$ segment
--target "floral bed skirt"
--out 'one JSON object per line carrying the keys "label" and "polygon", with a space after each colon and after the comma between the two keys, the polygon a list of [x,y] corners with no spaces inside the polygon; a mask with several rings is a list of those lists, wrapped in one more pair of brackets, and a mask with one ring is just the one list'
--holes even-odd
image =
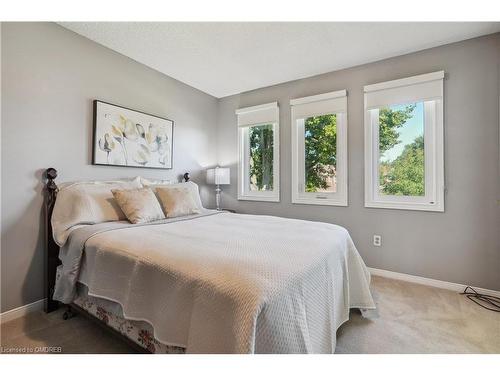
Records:
{"label": "floral bed skirt", "polygon": [[181,354],[185,353],[185,348],[181,347],[163,344],[154,337],[154,330],[148,322],[128,320],[123,317],[120,305],[104,299],[88,296],[87,289],[83,284],[78,284],[78,296],[74,301],[74,303],[90,314],[98,318],[107,325],[141,346],[152,353],[163,354]]}

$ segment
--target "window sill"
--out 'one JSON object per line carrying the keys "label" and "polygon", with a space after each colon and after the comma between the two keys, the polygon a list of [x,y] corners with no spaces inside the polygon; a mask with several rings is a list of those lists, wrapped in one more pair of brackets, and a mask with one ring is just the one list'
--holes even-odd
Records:
{"label": "window sill", "polygon": [[275,196],[238,196],[238,198],[237,199],[241,201],[254,201],[273,202],[280,202],[280,198]]}
{"label": "window sill", "polygon": [[345,200],[322,199],[308,198],[293,198],[292,201],[293,204],[317,205],[326,206],[338,206],[347,207],[348,205],[347,199]]}
{"label": "window sill", "polygon": [[377,208],[394,209],[416,211],[444,212],[444,205],[438,203],[430,205],[431,204],[415,203],[388,202],[369,201],[371,202],[365,202],[365,208]]}

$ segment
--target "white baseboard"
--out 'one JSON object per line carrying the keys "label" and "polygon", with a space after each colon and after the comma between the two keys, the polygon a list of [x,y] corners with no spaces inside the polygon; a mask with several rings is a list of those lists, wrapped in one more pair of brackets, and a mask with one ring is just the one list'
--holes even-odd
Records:
{"label": "white baseboard", "polygon": [[0,322],[3,323],[19,318],[32,312],[43,310],[45,301],[45,299],[41,299],[32,303],[22,306],[13,309],[0,314]]}
{"label": "white baseboard", "polygon": [[[387,278],[400,280],[414,283],[438,288],[450,290],[458,292],[463,292],[467,285],[456,283],[449,282],[433,279],[417,276],[401,273],[379,269],[373,268],[368,268],[371,274],[372,275],[379,276]],[[473,288],[479,293],[491,295],[500,298],[500,291],[491,290],[478,287],[470,286]]]}

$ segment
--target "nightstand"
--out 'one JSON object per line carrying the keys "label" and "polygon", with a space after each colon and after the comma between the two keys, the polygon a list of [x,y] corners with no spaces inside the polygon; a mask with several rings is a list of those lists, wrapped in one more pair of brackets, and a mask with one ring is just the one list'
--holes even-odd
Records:
{"label": "nightstand", "polygon": [[236,211],[232,209],[230,209],[222,208],[221,211],[231,212],[232,213],[236,213]]}

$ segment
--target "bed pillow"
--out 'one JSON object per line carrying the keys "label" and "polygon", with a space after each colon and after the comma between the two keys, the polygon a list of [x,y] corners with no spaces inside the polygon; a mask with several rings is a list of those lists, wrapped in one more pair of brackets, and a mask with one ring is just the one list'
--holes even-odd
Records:
{"label": "bed pillow", "polygon": [[[187,182],[179,183],[172,183],[165,181],[165,183],[148,183],[149,181],[145,179],[141,179],[142,183],[143,183],[144,187],[150,187],[154,192],[158,188],[164,188],[168,189],[177,188],[187,188],[190,192],[195,202],[197,208],[201,212],[204,208],[202,204],[199,192],[199,188],[197,184],[191,181]],[[159,181],[154,181],[157,182]]]}
{"label": "bed pillow", "polygon": [[153,179],[149,179],[141,177],[140,176],[140,181],[143,186],[146,187],[161,185],[161,186],[166,185],[171,185],[172,183],[172,181],[171,180]]}
{"label": "bed pillow", "polygon": [[129,221],[134,224],[145,223],[166,218],[159,203],[153,191],[148,187],[144,188],[127,190],[117,189],[111,189],[112,193],[119,206],[126,216]]}
{"label": "bed pillow", "polygon": [[59,190],[51,219],[54,239],[59,246],[63,246],[67,239],[72,228],[81,224],[94,224],[104,222],[113,221],[126,220],[126,216],[120,208],[111,191],[113,189],[137,189],[142,187],[139,177],[132,180],[104,181],[90,181],[66,183],[59,185]]}
{"label": "bed pillow", "polygon": [[183,186],[181,187],[167,187],[169,188],[161,187],[156,189],[156,192],[163,210],[168,218],[183,216],[200,213],[201,211],[198,207],[193,197],[192,193],[188,187]]}

